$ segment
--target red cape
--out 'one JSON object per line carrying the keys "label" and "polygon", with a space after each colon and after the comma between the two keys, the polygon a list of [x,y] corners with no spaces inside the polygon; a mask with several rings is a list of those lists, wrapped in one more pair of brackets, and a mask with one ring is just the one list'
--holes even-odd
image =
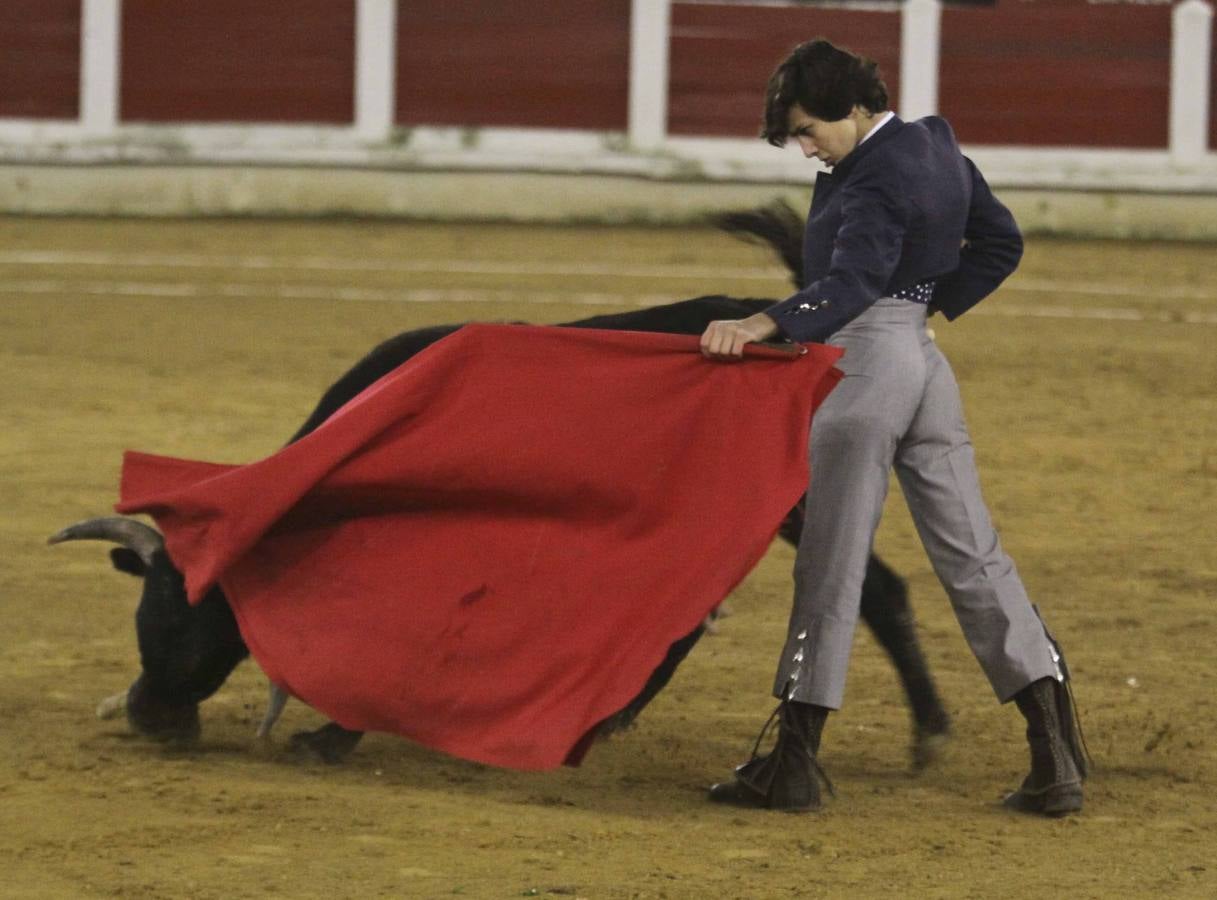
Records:
{"label": "red cape", "polygon": [[468,759],[513,768],[540,769],[579,761],[593,726],[635,697],[672,642],[690,631],[755,565],[808,482],[806,449],[811,413],[839,378],[836,349],[812,344],[802,356],[754,347],[739,365],[707,362],[692,337],[513,325],[468,325],[418,355],[359,395],[313,433],[262,461],[237,467],[127,452],[118,512],[152,514],[195,602],[216,582],[224,589],[253,656],[272,680],[349,729],[391,732]]}

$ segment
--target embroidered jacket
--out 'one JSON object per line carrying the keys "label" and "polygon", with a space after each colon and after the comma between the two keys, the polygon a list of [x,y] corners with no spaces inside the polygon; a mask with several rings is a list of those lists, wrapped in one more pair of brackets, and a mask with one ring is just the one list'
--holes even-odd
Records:
{"label": "embroidered jacket", "polygon": [[804,237],[804,289],[766,310],[784,335],[796,341],[823,341],[879,299],[930,280],[934,282],[931,304],[949,319],[957,318],[993,291],[1016,267],[1022,255],[1022,237],[1012,215],[994,196],[977,167],[961,153],[949,123],[936,116],[905,123],[896,116],[841,160],[832,172],[818,175]]}

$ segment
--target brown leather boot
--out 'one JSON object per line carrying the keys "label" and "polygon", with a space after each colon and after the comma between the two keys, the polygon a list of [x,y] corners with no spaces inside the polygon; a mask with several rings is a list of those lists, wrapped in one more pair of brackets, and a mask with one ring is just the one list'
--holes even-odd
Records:
{"label": "brown leather boot", "polygon": [[1010,809],[1056,817],[1080,811],[1083,804],[1082,784],[1088,770],[1067,681],[1044,677],[1018,692],[1013,699],[1027,722],[1027,737],[1030,749],[1031,769],[1019,789],[1006,797],[1002,804]]}
{"label": "brown leather boot", "polygon": [[[819,780],[823,777],[831,793],[831,787],[816,761],[823,726],[829,712],[828,708],[791,701],[782,701],[758,738],[751,759],[735,769],[735,781],[714,784],[708,793],[712,801],[742,806],[800,812],[818,809],[822,805]],[[772,750],[766,755],[757,755],[757,749],[776,718],[779,733]]]}

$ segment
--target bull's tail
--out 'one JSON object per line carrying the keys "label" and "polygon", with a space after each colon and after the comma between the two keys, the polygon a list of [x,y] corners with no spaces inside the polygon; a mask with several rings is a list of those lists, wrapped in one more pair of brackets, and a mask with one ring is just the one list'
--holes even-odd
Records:
{"label": "bull's tail", "polygon": [[803,267],[802,248],[804,225],[803,218],[784,199],[776,199],[768,204],[753,210],[717,214],[711,217],[711,222],[717,227],[741,239],[768,246],[779,256],[789,272],[796,290],[803,288]]}

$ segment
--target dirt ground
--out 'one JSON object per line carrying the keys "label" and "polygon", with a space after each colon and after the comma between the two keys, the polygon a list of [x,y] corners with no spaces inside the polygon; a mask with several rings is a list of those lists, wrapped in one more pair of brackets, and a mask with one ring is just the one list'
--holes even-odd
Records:
{"label": "dirt ground", "polygon": [[920,550],[896,490],[876,546],[909,580],[927,652],[955,722],[955,737],[940,765],[916,778],[907,774],[908,717],[892,671],[868,635],[859,631],[845,710],[829,719],[822,758],[839,794],[817,815],[746,812],[709,806],[703,789],[743,759],[771,706],[768,687],[788,608],[791,551],[778,545],[736,593],[721,635],[704,640],[632,732],[595,748],[581,768],[542,773],[500,771],[443,756],[390,736],[370,736],[342,767],[300,761],[285,748],[288,734],[323,720],[293,703],[268,745],[254,739],[265,683],[249,662],[203,707],[204,737],[193,750],[169,749],[130,735],[124,723],[94,718],[97,700],[128,685],[139,667],[131,621],[139,585],[109,569],[103,545],[45,546],[45,538],[65,524],[110,510],[123,448],[235,463],[270,454],[298,424],[326,384],[380,338],[423,324],[471,319],[559,320],[709,292],[781,297],[784,278],[760,250],[708,231],[427,226],[360,222],[0,220],[0,609],[0,895],[7,897],[562,897],[1217,897],[1217,549],[1213,541],[1217,487],[1217,277],[1212,246],[1032,241],[1020,274],[972,316],[934,326],[961,379],[988,498],[1008,549],[1069,656],[1095,768],[1082,815],[1056,822],[1015,816],[997,805],[1026,769],[1020,716],[994,702]]}

